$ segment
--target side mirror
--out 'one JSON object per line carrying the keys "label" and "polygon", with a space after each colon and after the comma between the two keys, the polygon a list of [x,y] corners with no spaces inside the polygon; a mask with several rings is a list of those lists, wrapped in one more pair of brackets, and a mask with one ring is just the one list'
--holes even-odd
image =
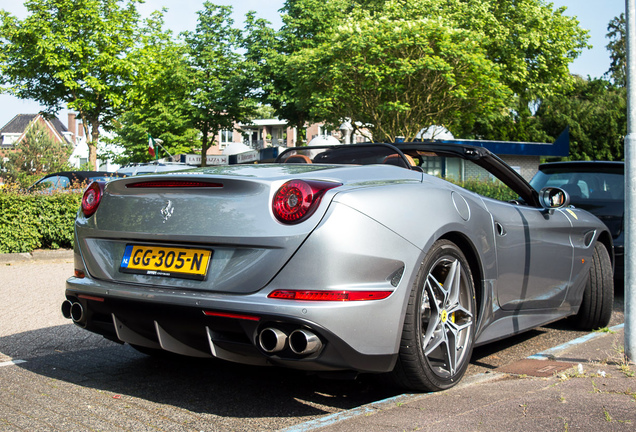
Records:
{"label": "side mirror", "polygon": [[562,208],[569,206],[570,202],[570,198],[568,193],[564,190],[560,188],[554,187],[547,187],[542,189],[539,193],[539,199],[540,203],[543,208],[549,210],[551,214],[554,209]]}

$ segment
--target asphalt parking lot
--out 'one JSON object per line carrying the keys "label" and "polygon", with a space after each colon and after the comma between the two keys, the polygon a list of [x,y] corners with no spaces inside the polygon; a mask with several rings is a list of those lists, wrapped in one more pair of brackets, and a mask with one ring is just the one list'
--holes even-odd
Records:
{"label": "asphalt parking lot", "polygon": [[[366,376],[353,381],[329,380],[295,371],[237,365],[216,361],[168,357],[159,359],[148,357],[127,346],[116,344],[78,328],[61,316],[59,306],[64,298],[64,281],[73,272],[72,258],[54,258],[0,263],[0,370],[0,431],[38,430],[163,431],[279,430],[393,396],[397,393],[385,388],[372,377]],[[476,349],[468,374],[487,373],[496,368],[575,338],[585,333],[572,331],[562,322],[508,340]],[[615,314],[611,324],[622,323],[622,313]],[[622,310],[622,298],[618,297],[616,309]]]}

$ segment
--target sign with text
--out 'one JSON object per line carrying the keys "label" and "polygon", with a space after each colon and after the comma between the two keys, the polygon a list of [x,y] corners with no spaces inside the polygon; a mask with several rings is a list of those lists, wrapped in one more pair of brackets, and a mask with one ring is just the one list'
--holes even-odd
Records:
{"label": "sign with text", "polygon": [[[228,155],[207,155],[206,160],[206,165],[210,166],[211,165],[228,165]],[[185,163],[189,165],[197,166],[201,166],[201,155],[192,154],[185,155]]]}

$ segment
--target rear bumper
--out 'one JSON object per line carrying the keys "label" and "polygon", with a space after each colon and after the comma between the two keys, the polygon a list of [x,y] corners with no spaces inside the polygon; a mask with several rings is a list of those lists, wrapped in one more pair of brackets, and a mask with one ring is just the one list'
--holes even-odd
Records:
{"label": "rear bumper", "polygon": [[[139,283],[97,277],[88,271],[85,278],[70,278],[67,282],[66,298],[72,303],[78,303],[85,314],[78,323],[87,329],[117,341],[194,356],[212,356],[240,363],[255,364],[274,364],[310,370],[352,370],[368,372],[384,372],[392,370],[396,360],[402,331],[404,312],[423,252],[405,239],[384,226],[345,205],[333,205],[325,218],[287,262],[277,263],[275,276],[264,285],[247,278],[225,290],[215,286],[204,288],[148,276]],[[320,341],[320,350],[299,356],[287,348],[270,353],[259,344],[259,336],[265,328],[274,328],[287,334],[300,329],[311,331]],[[342,291],[393,291],[389,297],[379,300],[355,301],[302,301],[267,298],[272,291],[288,289]],[[83,268],[83,258],[76,253],[75,268]],[[242,262],[235,265],[238,272],[247,264]],[[228,314],[232,317],[220,317],[217,313]],[[115,254],[115,263],[122,258]]]}
{"label": "rear bumper", "polygon": [[[393,369],[398,353],[367,354],[359,352],[341,338],[320,324],[304,318],[287,314],[284,307],[276,314],[273,309],[257,313],[253,311],[241,311],[228,307],[231,302],[206,302],[194,301],[192,306],[177,305],[145,300],[131,300],[96,293],[94,289],[85,290],[71,278],[67,283],[66,298],[72,303],[80,303],[84,314],[75,323],[88,330],[115,341],[155,349],[161,349],[184,355],[198,357],[214,357],[238,363],[258,365],[277,365],[299,369],[321,371],[355,370],[361,372],[387,372]],[[309,330],[319,337],[321,347],[319,351],[306,355],[300,355],[293,352],[287,343],[281,351],[274,353],[266,353],[259,343],[259,335],[265,328],[276,328],[288,335],[296,329]],[[229,316],[210,316],[205,313],[218,313]]]}

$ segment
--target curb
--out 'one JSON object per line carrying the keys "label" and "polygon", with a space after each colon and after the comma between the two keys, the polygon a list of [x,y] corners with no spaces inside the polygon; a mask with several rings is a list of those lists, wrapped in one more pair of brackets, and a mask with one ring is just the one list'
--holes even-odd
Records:
{"label": "curb", "polygon": [[[392,408],[400,404],[404,404],[412,402],[428,397],[437,392],[430,392],[426,393],[407,393],[373,402],[351,409],[324,416],[313,420],[308,421],[279,430],[276,432],[306,432],[333,425],[356,417],[368,415],[378,411]],[[474,375],[463,380],[454,388],[461,388],[496,380],[500,378],[503,374],[493,372]]]}
{"label": "curb", "polygon": [[[337,423],[357,417],[370,414],[378,410],[390,408],[394,407],[396,403],[409,403],[429,396],[434,393],[424,393],[422,394],[404,394],[370,403],[359,407],[325,416],[279,430],[278,432],[306,432],[333,425]],[[601,336],[605,336],[608,333],[600,332],[594,332],[563,344],[533,355],[526,358],[537,359],[545,360],[553,357],[558,353]],[[490,372],[475,375],[462,381],[456,388],[466,387],[499,379],[503,374],[496,372]],[[610,330],[615,331],[624,327],[624,323],[610,328]]]}
{"label": "curb", "polygon": [[[572,347],[583,343],[606,335],[606,332],[593,332],[575,339],[558,346],[533,355],[528,357],[528,359],[543,360],[551,359],[555,357],[559,353],[568,349]],[[612,327],[608,329],[614,332],[624,328],[624,323]]]}
{"label": "curb", "polygon": [[30,262],[61,259],[73,259],[73,249],[59,249],[57,250],[36,250],[30,253],[0,253],[0,264],[8,264],[20,262]]}

